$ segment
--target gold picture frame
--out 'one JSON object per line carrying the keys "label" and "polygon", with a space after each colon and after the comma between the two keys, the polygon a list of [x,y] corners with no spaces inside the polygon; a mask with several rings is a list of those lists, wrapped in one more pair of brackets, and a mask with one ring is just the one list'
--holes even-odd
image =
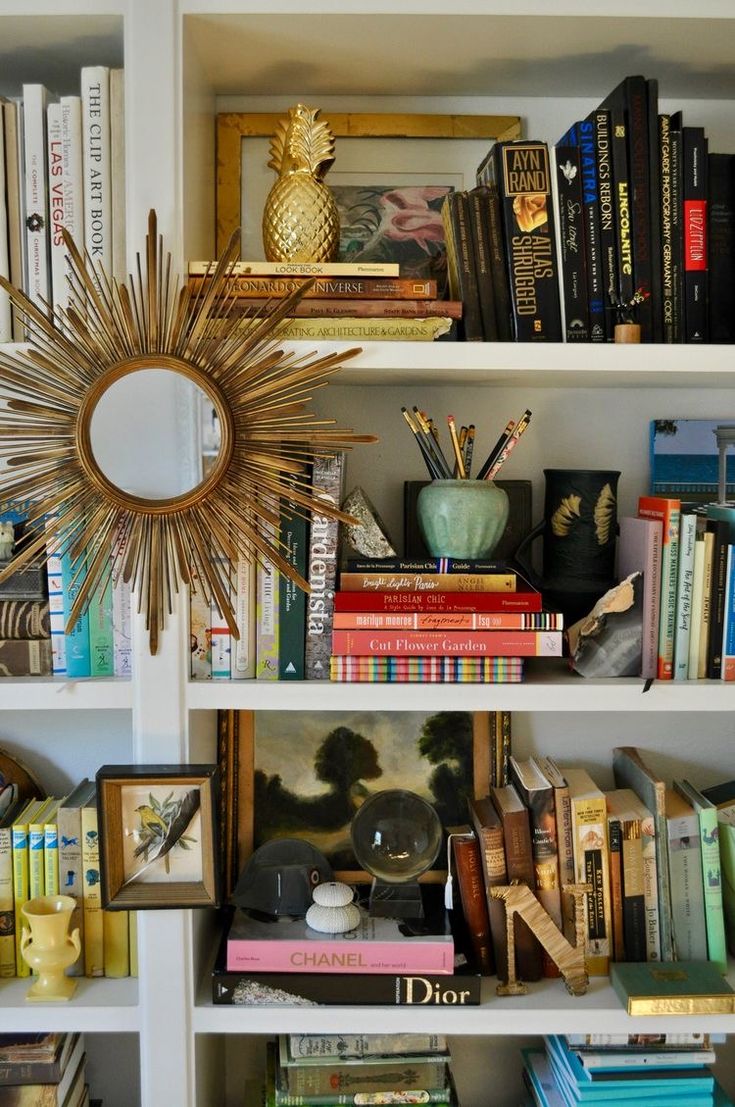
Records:
{"label": "gold picture frame", "polygon": [[[219,713],[220,750],[219,754],[220,769],[224,771],[220,789],[222,800],[220,808],[221,825],[225,828],[222,848],[236,856],[236,862],[231,871],[240,871],[255,849],[255,821],[257,817],[256,776],[256,712],[252,710],[224,710]],[[492,772],[491,715],[487,712],[461,712],[471,716],[471,759],[469,788],[474,799],[488,795]],[[334,878],[350,883],[369,883],[372,878],[362,869],[338,869]],[[440,855],[436,866],[418,878],[424,883],[443,883],[446,879],[444,856]],[[338,726],[350,712],[310,713],[310,720],[317,714]],[[298,726],[299,713],[288,713]],[[427,778],[433,762],[428,761],[426,768]],[[429,717],[441,713],[421,712]],[[230,848],[225,844],[228,838],[233,840]],[[289,836],[289,830],[284,830],[283,834],[274,836]],[[386,713],[398,717],[405,713]],[[468,814],[460,819],[467,823]],[[273,711],[263,715],[274,716]],[[404,779],[404,786],[411,787]]]}
{"label": "gold picture frame", "polygon": [[217,765],[103,765],[96,774],[102,899],[105,909],[124,910],[218,906],[220,901],[220,867],[217,860],[216,818]]}
{"label": "gold picture frame", "polygon": [[[483,140],[506,141],[521,137],[521,118],[512,115],[415,114],[405,113],[345,113],[326,111],[325,117],[335,138],[381,139],[386,138],[445,140]],[[242,143],[248,139],[272,137],[285,112],[267,113],[226,112],[218,114],[216,120],[216,241],[218,254],[242,223]]]}

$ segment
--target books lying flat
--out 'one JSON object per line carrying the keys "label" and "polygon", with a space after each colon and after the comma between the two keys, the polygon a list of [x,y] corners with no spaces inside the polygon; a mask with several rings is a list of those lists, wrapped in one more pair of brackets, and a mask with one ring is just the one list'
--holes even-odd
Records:
{"label": "books lying flat", "polygon": [[395,591],[358,592],[354,591],[338,591],[335,595],[335,612],[541,612],[542,593],[529,591],[519,592],[493,592],[471,593],[441,590],[437,592]]}
{"label": "books lying flat", "polygon": [[333,1093],[373,1093],[386,1090],[405,1091],[421,1088],[446,1088],[449,1054],[379,1056],[345,1059],[313,1058],[306,1064],[289,1056],[286,1035],[279,1035],[278,1042],[279,1073],[281,1086],[293,1095],[308,1097],[325,1096],[328,1103]]}
{"label": "books lying flat", "polygon": [[347,592],[410,592],[427,593],[431,592],[515,593],[517,580],[516,574],[512,572],[484,573],[390,572],[342,572],[340,576],[340,589]]}
{"label": "books lying flat", "polygon": [[481,995],[481,975],[417,974],[258,973],[229,971],[223,966],[214,968],[212,975],[212,997],[214,1005],[257,1006],[361,1006],[365,1005],[447,1007],[479,1006]]}
{"label": "books lying flat", "polygon": [[283,1036],[288,1060],[284,1061],[281,1054],[281,1063],[304,1064],[321,1063],[324,1058],[354,1059],[362,1061],[375,1056],[385,1057],[393,1054],[412,1055],[431,1053],[447,1053],[448,1049],[446,1034],[417,1034],[413,1033],[397,1034],[351,1034],[345,1033],[333,1035],[309,1033],[305,1034],[293,1033]]}
{"label": "books lying flat", "polygon": [[358,630],[362,629],[385,630],[513,630],[530,631],[563,629],[563,617],[561,613],[540,612],[536,613],[514,612],[458,612],[454,611],[420,612],[338,612],[334,614],[333,627],[337,630]]}
{"label": "books lying flat", "polygon": [[330,679],[334,681],[367,682],[398,682],[457,683],[461,682],[516,683],[523,680],[523,658],[517,657],[413,657],[333,655],[330,660]]}
{"label": "books lying flat", "polygon": [[398,656],[424,655],[451,656],[562,656],[562,631],[428,631],[404,632],[357,630],[334,630],[332,640],[333,653],[341,655],[365,655],[384,654]]}
{"label": "books lying flat", "polygon": [[611,963],[611,983],[629,1015],[681,1014],[686,1015],[713,1014],[735,1014],[735,993],[714,963],[706,961],[676,961],[678,962]]}
{"label": "books lying flat", "polygon": [[356,973],[364,972],[393,974],[404,972],[435,973],[452,973],[454,965],[454,944],[450,933],[413,935],[401,921],[385,918],[372,918],[363,911],[358,926],[352,931],[327,937],[311,930],[303,919],[282,919],[275,922],[264,922],[253,918],[239,909],[234,916],[227,940],[227,970],[273,972]]}

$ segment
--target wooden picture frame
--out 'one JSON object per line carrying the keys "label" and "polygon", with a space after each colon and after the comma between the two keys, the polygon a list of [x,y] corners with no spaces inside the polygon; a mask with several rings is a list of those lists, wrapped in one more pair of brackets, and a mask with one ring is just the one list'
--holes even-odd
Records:
{"label": "wooden picture frame", "polygon": [[[298,726],[299,713],[259,713],[250,710],[220,711],[219,716],[219,766],[229,766],[230,781],[224,780],[221,791],[223,797],[221,811],[224,843],[229,838],[233,845],[222,847],[229,858],[236,856],[237,863],[229,866],[230,886],[256,847],[255,820],[257,816],[255,779],[257,762],[256,751],[257,715],[286,716]],[[491,722],[493,713],[481,712],[456,713],[471,716],[471,791],[474,799],[487,796],[494,773],[492,763]],[[365,870],[336,868],[336,878],[349,883],[368,883],[372,878]],[[439,867],[424,873],[420,880],[427,883],[442,883],[446,878],[446,868],[442,863],[446,853],[441,853],[437,863]],[[310,716],[328,719],[335,729],[354,712],[310,712]],[[418,712],[409,714],[437,716],[440,712]],[[288,759],[290,746],[284,743],[284,761]],[[427,763],[427,778],[436,763]],[[406,715],[400,712],[387,712],[380,715]],[[460,822],[469,822],[469,813],[461,817]],[[380,790],[377,778],[374,791]],[[306,832],[302,834],[308,840],[312,840]],[[281,836],[289,836],[288,829]]]}
{"label": "wooden picture frame", "polygon": [[[328,123],[337,141],[335,169],[339,167],[339,138],[384,139],[422,139],[436,141],[436,173],[452,164],[454,152],[446,140],[456,143],[475,140],[490,141],[505,141],[521,137],[521,117],[508,115],[483,115],[383,113],[345,113],[325,111],[322,116]],[[216,120],[216,253],[220,253],[232,235],[243,223],[243,182],[242,177],[243,143],[250,139],[268,139],[274,134],[277,123],[286,115],[286,110],[274,113],[218,113]],[[472,162],[473,170],[482,158],[479,154]]]}
{"label": "wooden picture frame", "polygon": [[102,899],[104,908],[114,910],[219,906],[220,876],[217,862],[216,803],[217,765],[193,764],[189,765],[105,765],[96,773]]}

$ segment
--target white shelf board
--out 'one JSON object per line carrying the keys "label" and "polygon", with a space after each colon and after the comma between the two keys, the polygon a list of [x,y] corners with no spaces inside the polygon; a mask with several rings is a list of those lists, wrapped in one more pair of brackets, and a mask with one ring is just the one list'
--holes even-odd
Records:
{"label": "white shelf board", "polygon": [[440,1033],[462,1035],[529,1035],[550,1033],[618,1033],[678,1031],[734,1033],[735,1016],[706,1016],[631,1017],[626,1014],[607,978],[592,978],[585,996],[571,997],[560,980],[546,980],[530,985],[526,996],[498,997],[495,993],[495,978],[483,981],[483,1001],[481,1006],[456,1007],[440,1006],[389,1006],[241,1007],[213,1004],[210,999],[211,982],[203,981],[199,1004],[194,1009],[192,1022],[194,1033],[339,1033],[347,1027],[353,1033]]}
{"label": "white shelf board", "polygon": [[0,680],[0,709],[5,710],[126,710],[132,707],[132,683],[127,679],[47,679],[35,677],[23,678],[4,678]]}
{"label": "white shelf board", "polygon": [[[704,388],[730,386],[735,382],[735,359],[731,346],[708,346],[674,345],[665,347],[645,345],[538,343],[463,343],[441,342],[365,342],[361,353],[348,361],[332,379],[335,384],[360,386],[481,384],[562,388],[567,387],[589,387]],[[288,344],[302,354],[313,351],[322,355],[354,349],[355,342],[294,343]]]}
{"label": "white shelf board", "polygon": [[25,997],[31,982],[30,978],[17,978],[0,982],[0,1029],[4,1032],[23,1032],[46,1031],[52,1025],[55,1030],[109,1033],[137,1032],[139,1028],[138,995],[138,983],[136,978],[110,979],[93,979],[78,977],[76,994],[66,1003],[46,1003],[28,1002]]}
{"label": "white shelf board", "polygon": [[529,674],[521,684],[334,683],[327,681],[210,681],[190,682],[187,687],[187,704],[190,709],[241,709],[318,711],[333,710],[373,711],[378,696],[381,710],[503,710],[532,712],[612,711],[619,712],[724,712],[735,710],[735,684],[718,681],[654,681],[646,692],[644,680],[632,678],[589,680],[566,672],[560,667],[535,669],[531,660]]}

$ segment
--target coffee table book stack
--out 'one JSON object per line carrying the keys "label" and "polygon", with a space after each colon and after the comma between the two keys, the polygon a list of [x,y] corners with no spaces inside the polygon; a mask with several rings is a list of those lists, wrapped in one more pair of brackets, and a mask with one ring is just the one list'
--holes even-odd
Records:
{"label": "coffee table book stack", "polygon": [[334,1039],[313,1035],[281,1034],[275,1043],[268,1043],[264,1102],[267,1107],[299,1107],[306,1104],[316,1107],[329,1107],[333,1104],[364,1103],[377,1104],[425,1103],[451,1105],[457,1102],[452,1083],[446,1038],[433,1035],[344,1035]]}
{"label": "coffee table book stack", "polygon": [[431,558],[418,560],[384,559],[349,560],[340,578],[340,588],[336,594],[330,677],[337,681],[520,682],[526,658],[561,656],[563,615],[542,611],[542,597],[513,569],[499,561]]}

